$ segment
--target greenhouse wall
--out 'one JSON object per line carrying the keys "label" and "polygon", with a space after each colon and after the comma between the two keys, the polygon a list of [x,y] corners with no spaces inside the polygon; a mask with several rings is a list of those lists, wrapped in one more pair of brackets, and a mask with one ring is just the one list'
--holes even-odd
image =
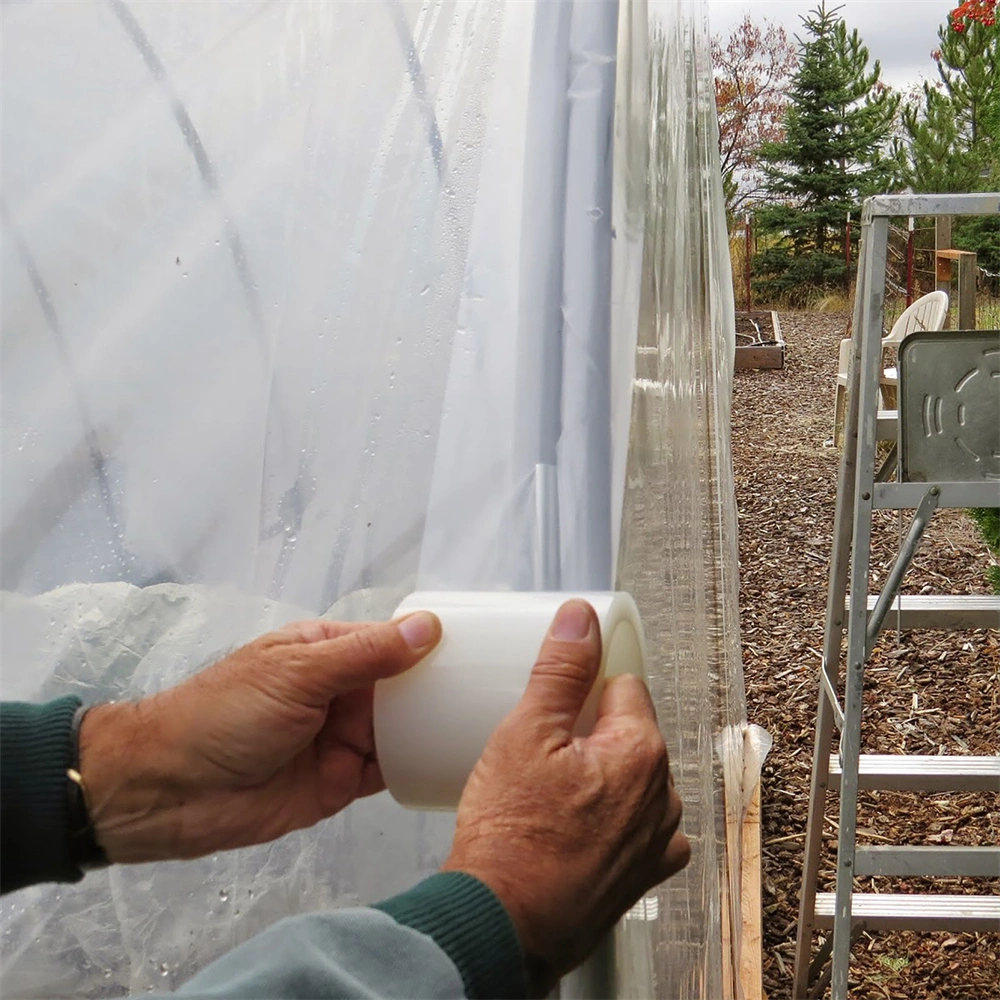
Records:
{"label": "greenhouse wall", "polygon": [[[636,904],[603,953],[619,996],[723,996],[722,927],[738,876],[744,715],[736,609],[735,517],[728,447],[732,312],[705,11],[699,2],[409,2],[37,2],[0,8],[2,206],[2,505],[0,519],[4,698],[134,699],[175,683],[265,630],[306,615],[348,620],[386,617],[411,589],[631,589],[648,627],[651,687],[672,758],[694,852],[689,869]],[[451,816],[405,811],[384,794],[282,841],[188,862],[111,868],[72,886],[38,886],[0,903],[4,994],[106,996],[175,987],[211,959],[285,915],[382,899],[435,870],[449,849]],[[594,962],[562,986],[566,996],[594,991]]]}

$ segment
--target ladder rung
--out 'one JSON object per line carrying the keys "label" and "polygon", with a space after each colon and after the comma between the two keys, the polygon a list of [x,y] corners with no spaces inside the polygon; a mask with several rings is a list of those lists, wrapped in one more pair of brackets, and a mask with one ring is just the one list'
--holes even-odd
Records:
{"label": "ladder rung", "polygon": [[[977,791],[1000,792],[1000,756],[926,755],[861,755],[859,763],[859,788],[904,791]],[[830,759],[830,787],[839,787],[841,776],[840,759],[835,753]]]}
{"label": "ladder rung", "polygon": [[937,508],[1000,507],[1000,481],[977,481],[972,482],[953,482],[925,483],[919,482],[875,483],[873,487],[872,506],[878,509],[913,509],[918,507],[924,496],[933,485],[939,488]]}
{"label": "ladder rung", "polygon": [[877,414],[877,439],[881,441],[888,440],[896,441],[898,434],[898,410],[882,410],[880,409]]}
{"label": "ladder rung", "polygon": [[[878,930],[898,930],[902,929],[925,931],[947,930],[962,931],[1000,931],[1000,896],[905,894],[855,894],[852,898],[852,924]],[[816,925],[821,928],[832,928],[835,908],[835,893],[818,893],[816,899]]]}
{"label": "ladder rung", "polygon": [[856,847],[854,869],[857,876],[891,876],[906,877],[911,876],[1000,877],[1000,847],[955,846],[868,846]]}
{"label": "ladder rung", "polygon": [[[957,629],[1000,628],[1000,595],[902,595],[894,600],[883,624],[883,629],[907,629],[922,628]],[[874,609],[878,595],[868,595],[867,604],[869,612]],[[850,600],[848,596],[846,608],[849,612]]]}

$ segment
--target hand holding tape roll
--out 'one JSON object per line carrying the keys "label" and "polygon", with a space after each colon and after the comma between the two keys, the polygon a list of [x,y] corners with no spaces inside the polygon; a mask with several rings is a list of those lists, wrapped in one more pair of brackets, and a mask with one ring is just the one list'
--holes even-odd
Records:
{"label": "hand holding tape roll", "polygon": [[605,679],[628,672],[645,679],[645,642],[639,614],[630,595],[620,592],[567,593],[455,592],[417,592],[405,599],[396,610],[395,617],[421,610],[433,611],[441,621],[444,636],[435,650],[410,671],[376,685],[374,700],[374,731],[377,757],[388,790],[403,806],[424,809],[454,809],[471,772],[492,732],[520,700],[541,646],[559,606],[574,596],[592,604],[601,626],[602,658],[600,671],[578,721],[576,735],[587,735],[592,729]]}

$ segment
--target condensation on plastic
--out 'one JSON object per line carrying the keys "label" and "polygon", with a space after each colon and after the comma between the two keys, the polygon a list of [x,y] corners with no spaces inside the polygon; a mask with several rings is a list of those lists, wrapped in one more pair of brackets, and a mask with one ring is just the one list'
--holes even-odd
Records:
{"label": "condensation on plastic", "polygon": [[[643,902],[644,921],[626,920],[618,959],[621,994],[715,997],[726,813],[742,711],[727,443],[728,367],[723,321],[731,305],[718,179],[713,172],[707,38],[697,5],[684,4],[443,2],[104,4],[2,5],[2,509],[0,519],[4,697],[43,699],[74,690],[91,700],[140,696],[175,683],[238,644],[290,619],[319,614],[346,620],[385,617],[412,588],[611,589],[614,575],[638,597],[659,664],[653,687],[684,794],[696,853],[690,871]],[[100,996],[174,987],[209,960],[282,916],[385,897],[437,868],[451,840],[448,816],[405,813],[384,794],[280,842],[190,862],[108,869],[74,886],[34,887],[1,903],[4,994]]]}
{"label": "condensation on plastic", "polygon": [[[698,3],[662,1],[646,7],[648,31],[637,31],[632,54],[634,88],[649,80],[648,182],[645,188],[643,256],[631,432],[616,585],[634,594],[646,628],[652,694],[669,747],[676,784],[685,805],[683,825],[692,845],[692,861],[683,872],[649,893],[618,927],[619,991],[622,996],[716,997],[739,994],[738,982],[723,983],[726,969],[738,968],[740,857],[743,795],[745,699],[739,643],[736,515],[730,452],[730,392],[734,351],[734,308],[717,147],[717,128],[706,11]],[[723,925],[732,927],[733,962],[723,964]]]}

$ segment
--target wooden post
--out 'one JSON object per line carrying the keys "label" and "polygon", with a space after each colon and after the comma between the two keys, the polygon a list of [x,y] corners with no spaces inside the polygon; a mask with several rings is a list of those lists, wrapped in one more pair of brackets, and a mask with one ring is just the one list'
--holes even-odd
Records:
{"label": "wooden post", "polygon": [[762,965],[762,902],[761,787],[758,781],[745,816],[742,829],[742,883],[741,898],[742,930],[740,946],[739,977],[745,1000],[760,1000],[763,996]]}
{"label": "wooden post", "polygon": [[977,258],[975,253],[968,252],[961,255],[958,259],[958,329],[963,330],[976,330],[976,292]]}
{"label": "wooden post", "polygon": [[959,329],[976,329],[976,278],[977,274],[976,253],[952,249],[936,250],[936,274],[938,287],[950,291],[952,274],[954,265],[958,265],[958,321]]}

